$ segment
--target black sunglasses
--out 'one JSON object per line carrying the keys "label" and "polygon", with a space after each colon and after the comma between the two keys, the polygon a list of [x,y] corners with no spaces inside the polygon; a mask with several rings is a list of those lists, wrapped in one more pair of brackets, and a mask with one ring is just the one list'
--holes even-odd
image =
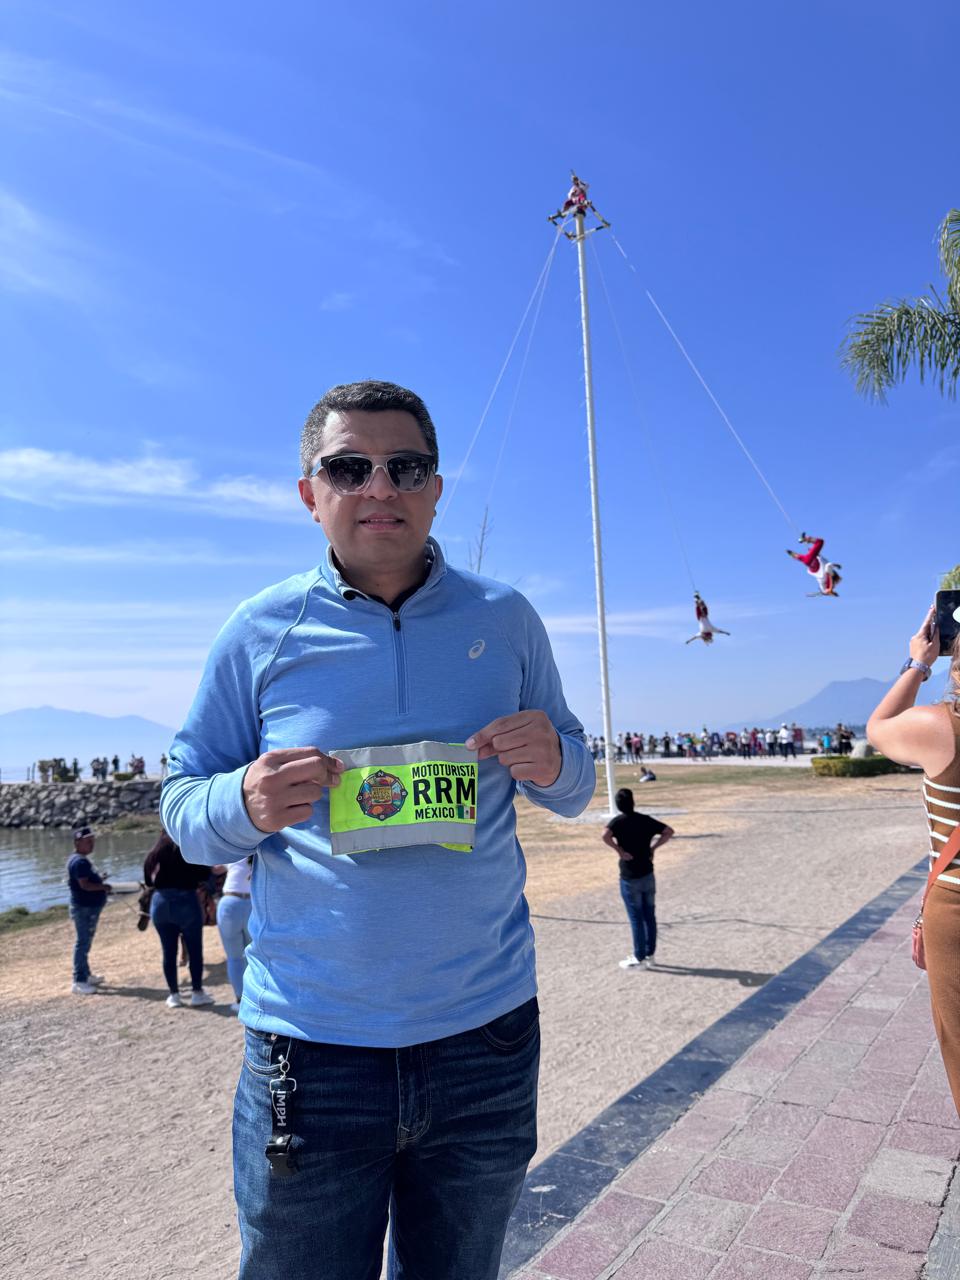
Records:
{"label": "black sunglasses", "polygon": [[321,456],[313,476],[324,470],[334,490],[342,495],[355,495],[364,492],[371,482],[377,468],[382,467],[394,487],[401,492],[418,492],[424,488],[436,464],[432,456],[414,452],[402,452],[390,455],[341,454]]}

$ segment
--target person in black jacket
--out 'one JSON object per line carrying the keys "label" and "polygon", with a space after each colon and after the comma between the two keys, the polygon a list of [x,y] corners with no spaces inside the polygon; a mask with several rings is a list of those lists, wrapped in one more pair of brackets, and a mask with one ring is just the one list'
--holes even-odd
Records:
{"label": "person in black jacket", "polygon": [[182,934],[187,948],[192,990],[189,1003],[194,1007],[213,1004],[215,999],[202,987],[203,962],[202,947],[203,916],[197,893],[197,886],[208,878],[210,871],[208,867],[186,862],[176,844],[167,833],[163,832],[147,855],[144,862],[144,882],[154,889],[150,909],[151,920],[159,935],[162,947],[164,976],[170,993],[166,1001],[167,1007],[178,1008],[183,1004],[179,991],[177,969],[177,945]]}
{"label": "person in black jacket", "polygon": [[657,939],[655,908],[655,879],[653,869],[653,852],[664,845],[675,833],[673,829],[648,815],[634,812],[634,793],[625,787],[616,793],[615,802],[619,813],[610,820],[602,836],[604,843],[617,851],[620,861],[620,890],[631,926],[633,938],[633,955],[619,962],[621,968],[652,968]]}

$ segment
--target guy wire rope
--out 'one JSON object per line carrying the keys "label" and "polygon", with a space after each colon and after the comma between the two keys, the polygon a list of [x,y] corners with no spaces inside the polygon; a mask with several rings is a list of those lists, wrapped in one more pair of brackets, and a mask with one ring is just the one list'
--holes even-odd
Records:
{"label": "guy wire rope", "polygon": [[504,452],[511,428],[518,399],[547,287],[559,237],[557,237],[553,244],[536,303],[523,355],[521,361],[517,379],[490,485],[486,505],[489,506],[498,477]]}
{"label": "guy wire rope", "polygon": [[550,265],[563,231],[563,224],[561,224],[545,260],[502,365],[496,379],[455,479],[449,495],[437,520],[437,530],[441,526],[451,506],[459,485],[460,478],[465,470],[512,356],[532,306],[543,283],[549,273]]}
{"label": "guy wire rope", "polygon": [[[728,416],[650,291],[644,288],[646,296],[660,318],[681,353],[715,407],[736,442],[748,460],[770,496],[791,529],[796,533],[797,527],[778,497],[758,464],[733,426]],[[615,235],[611,232],[612,239],[632,272],[639,279],[636,269]]]}
{"label": "guy wire rope", "polygon": [[680,526],[670,492],[664,478],[642,408],[639,392],[627,354],[625,344],[595,245],[591,245],[598,274],[636,405],[636,412],[647,452],[673,526],[677,544],[692,588],[696,593],[697,587],[680,530]]}

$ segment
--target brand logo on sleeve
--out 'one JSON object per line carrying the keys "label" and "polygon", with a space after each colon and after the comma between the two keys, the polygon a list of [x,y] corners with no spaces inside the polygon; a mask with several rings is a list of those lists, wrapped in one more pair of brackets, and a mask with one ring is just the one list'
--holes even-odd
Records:
{"label": "brand logo on sleeve", "polygon": [[468,651],[468,657],[471,659],[476,659],[480,657],[485,650],[485,642],[483,639],[479,639],[472,645]]}
{"label": "brand logo on sleeve", "polygon": [[380,770],[365,779],[357,794],[357,803],[365,816],[382,821],[392,818],[400,812],[407,797],[408,793],[399,779],[394,775]]}

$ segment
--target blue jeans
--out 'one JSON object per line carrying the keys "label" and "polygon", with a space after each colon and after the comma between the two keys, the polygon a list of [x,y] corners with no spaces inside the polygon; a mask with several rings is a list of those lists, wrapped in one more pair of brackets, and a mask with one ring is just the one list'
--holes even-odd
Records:
{"label": "blue jeans", "polygon": [[638,960],[653,956],[656,950],[657,934],[655,911],[655,875],[651,874],[632,880],[620,879],[620,890],[632,930],[634,954]]}
{"label": "blue jeans", "polygon": [[[529,1160],[536,1150],[536,1104],[540,1038],[536,998],[475,1030],[401,1049],[367,1048],[297,1041],[247,1029],[244,1063],[236,1093],[233,1126],[234,1182],[242,1244],[240,1280],[378,1280],[389,1211],[391,1228],[389,1271],[390,1280],[496,1280],[507,1223],[518,1200]],[[296,1080],[291,1125],[296,1172],[286,1178],[272,1175],[263,1151],[271,1133],[270,1079],[280,1075],[271,1061],[279,1048],[289,1052],[291,1077]]]}
{"label": "blue jeans", "polygon": [[217,924],[225,952],[228,976],[238,1001],[242,998],[243,978],[246,966],[245,950],[251,941],[248,925],[251,909],[251,899],[228,895],[223,895],[217,905]]}
{"label": "blue jeans", "polygon": [[196,991],[202,988],[203,959],[202,952],[202,913],[196,890],[174,889],[157,889],[153,895],[150,911],[152,921],[161,941],[163,971],[170,993],[178,993],[177,952],[179,937],[183,934],[188,956],[192,989]]}
{"label": "blue jeans", "polygon": [[73,955],[73,982],[86,983],[90,973],[88,955],[96,930],[103,904],[86,906],[71,904],[69,908],[69,915],[74,924],[76,937]]}

